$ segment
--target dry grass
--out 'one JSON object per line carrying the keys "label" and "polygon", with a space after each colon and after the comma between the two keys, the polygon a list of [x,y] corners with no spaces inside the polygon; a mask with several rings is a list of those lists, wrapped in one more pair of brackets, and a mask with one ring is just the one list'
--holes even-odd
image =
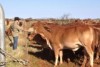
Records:
{"label": "dry grass", "polygon": [[[12,50],[12,47],[8,46],[6,46],[6,49],[7,53],[8,53],[13,56],[13,57],[18,59],[22,59],[25,54],[26,53],[22,50],[25,49],[21,46],[18,47],[17,50]],[[7,56],[6,60],[8,63],[7,62],[7,67],[22,67],[22,65],[18,64],[20,63],[14,62],[13,63],[13,59],[8,56]]]}
{"label": "dry grass", "polygon": [[[24,55],[25,55],[22,47],[20,45],[17,50],[12,50],[12,48],[8,46],[5,48],[7,48],[7,52],[14,57],[18,59],[22,59]],[[7,67],[24,67],[22,65],[17,62],[13,62],[13,59],[7,56],[6,60],[8,63],[7,62]]]}
{"label": "dry grass", "polygon": [[[18,59],[26,59],[24,58],[25,54],[26,50],[25,52],[25,47],[22,46],[25,45],[26,41],[25,43],[25,36],[24,36],[21,34],[20,34],[18,46],[19,47],[15,50],[12,49],[12,46],[10,46],[11,43],[9,39],[6,37],[5,41],[6,43],[6,52],[13,56],[14,57]],[[7,55],[6,61],[8,62],[6,66],[9,67],[23,67],[23,65],[22,65],[17,62],[13,62],[13,59],[8,56]],[[14,39],[10,36],[10,37],[12,40]]]}

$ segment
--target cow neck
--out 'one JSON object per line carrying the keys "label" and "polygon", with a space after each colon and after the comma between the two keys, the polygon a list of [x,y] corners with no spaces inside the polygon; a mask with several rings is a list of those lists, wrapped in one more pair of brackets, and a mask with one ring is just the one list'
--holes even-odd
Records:
{"label": "cow neck", "polygon": [[50,40],[51,38],[51,33],[46,30],[43,26],[44,25],[38,25],[38,27],[39,27],[37,31],[41,36]]}

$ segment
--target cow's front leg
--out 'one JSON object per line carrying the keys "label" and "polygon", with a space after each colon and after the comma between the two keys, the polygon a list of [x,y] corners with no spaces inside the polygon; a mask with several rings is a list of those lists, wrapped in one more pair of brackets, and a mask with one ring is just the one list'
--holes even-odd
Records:
{"label": "cow's front leg", "polygon": [[54,67],[56,67],[58,63],[59,54],[59,50],[57,49],[56,48],[54,52],[55,54],[55,63]]}
{"label": "cow's front leg", "polygon": [[63,62],[63,51],[61,49],[59,54],[60,58],[60,64],[64,63]]}

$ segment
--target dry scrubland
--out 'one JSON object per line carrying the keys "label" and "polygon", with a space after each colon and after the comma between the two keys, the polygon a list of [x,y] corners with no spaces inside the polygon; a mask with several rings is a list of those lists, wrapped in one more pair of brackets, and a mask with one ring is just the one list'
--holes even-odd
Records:
{"label": "dry scrubland", "polygon": [[[54,63],[54,56],[52,51],[51,55],[52,53],[52,56],[50,56],[48,50],[47,49],[39,48],[38,49],[32,46],[30,46],[28,45],[31,45],[29,41],[28,41],[26,37],[27,35],[28,34],[24,32],[20,32],[19,42],[18,45],[18,49],[16,50],[12,50],[11,41],[9,40],[7,36],[5,36],[6,38],[5,37],[6,47],[6,51],[16,58],[20,59],[24,59],[29,61],[28,65],[26,66],[23,65],[18,63],[19,62],[13,62],[13,60],[7,56],[6,61],[7,61],[7,65],[5,66],[10,67],[53,67]],[[77,59],[70,61],[67,60],[66,55],[64,55],[64,63],[63,64],[58,66],[59,67],[80,67],[80,63],[78,59]],[[60,24],[70,23],[70,22],[74,20],[75,19],[67,20],[69,19],[65,20],[57,20],[51,19],[53,20],[49,19],[51,20],[42,20],[44,19],[40,20],[41,21],[47,21],[51,23],[52,22],[56,22]],[[31,25],[33,23],[37,21],[36,19],[34,20],[30,19],[26,19],[26,21],[25,23],[23,19],[22,21],[24,25],[24,28],[28,29]],[[96,67],[100,67],[100,65],[96,65]],[[27,48],[25,47],[27,44],[28,46]],[[27,55],[27,50],[28,48],[28,53]],[[9,37],[12,39],[12,36]],[[13,21],[11,20],[10,20],[11,22]],[[67,55],[69,55],[68,53]]]}

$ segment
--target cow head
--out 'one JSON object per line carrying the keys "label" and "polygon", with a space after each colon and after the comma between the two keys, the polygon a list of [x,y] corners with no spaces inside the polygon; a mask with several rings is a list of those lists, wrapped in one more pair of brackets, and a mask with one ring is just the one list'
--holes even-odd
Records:
{"label": "cow head", "polygon": [[28,40],[32,41],[36,34],[33,32],[34,33],[29,32],[28,35]]}

